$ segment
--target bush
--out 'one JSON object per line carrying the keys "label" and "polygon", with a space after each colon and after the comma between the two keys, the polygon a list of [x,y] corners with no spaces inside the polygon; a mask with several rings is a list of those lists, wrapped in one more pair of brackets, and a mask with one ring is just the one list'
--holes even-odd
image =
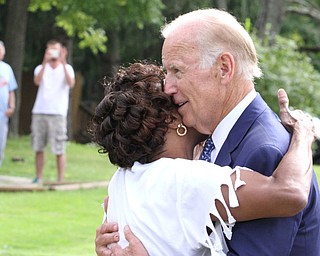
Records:
{"label": "bush", "polygon": [[297,44],[293,40],[278,36],[274,37],[271,45],[270,40],[267,36],[265,40],[260,40],[253,36],[257,50],[261,68],[264,74],[262,78],[256,81],[256,88],[274,111],[278,113],[279,109],[278,106],[276,93],[279,88],[284,88],[288,93],[290,100],[290,106],[301,109],[315,116],[320,116],[320,109],[317,105],[320,98],[320,73],[315,69],[311,63],[311,59],[304,53],[298,51]]}

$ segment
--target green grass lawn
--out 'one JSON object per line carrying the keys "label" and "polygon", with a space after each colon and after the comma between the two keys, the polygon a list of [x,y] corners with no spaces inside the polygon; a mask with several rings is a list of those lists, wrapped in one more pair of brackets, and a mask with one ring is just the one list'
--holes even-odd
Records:
{"label": "green grass lawn", "polygon": [[[110,164],[106,155],[101,155],[97,153],[98,148],[92,144],[79,144],[72,142],[68,142],[67,147],[67,163],[65,173],[65,182],[84,181],[98,181],[108,179],[110,179],[116,168]],[[30,137],[26,136],[15,139],[9,139],[7,145],[4,159],[2,167],[0,167],[0,175],[6,175],[19,176],[29,178],[34,178],[35,176],[34,151],[33,153],[30,143]],[[46,159],[43,175],[43,180],[51,182],[57,180],[56,157],[52,155],[49,148],[47,148],[45,157]],[[25,160],[23,161],[13,162],[11,158],[19,158]]]}
{"label": "green grass lawn", "polygon": [[[0,255],[13,256],[80,256],[95,255],[94,246],[95,230],[101,223],[103,212],[101,205],[107,192],[107,187],[98,189],[71,191],[23,192],[0,192]],[[67,146],[67,162],[65,178],[66,182],[102,181],[110,179],[116,168],[110,164],[106,156],[98,155],[96,146],[89,144],[83,145],[69,142]],[[30,145],[30,138],[27,136],[16,139],[8,139],[4,162],[0,169],[0,175],[20,176],[32,179],[35,175],[34,160],[34,154]],[[48,150],[46,157],[46,163],[44,173],[44,181],[56,181],[57,176],[55,156]],[[14,162],[11,158],[21,158],[25,161]]]}
{"label": "green grass lawn", "polygon": [[[101,223],[103,212],[101,204],[107,192],[107,188],[86,190],[68,191],[24,192],[0,192],[0,255],[11,256],[96,256],[94,249],[95,230]],[[105,156],[100,156],[97,152],[97,148],[92,145],[84,145],[69,143],[67,148],[68,162],[66,173],[66,181],[93,181],[110,179],[116,168],[111,165]],[[5,158],[3,165],[0,169],[0,175],[8,175],[21,176],[30,178],[34,177],[34,157],[30,146],[28,136],[17,139],[10,139],[7,146]],[[56,177],[55,157],[48,151],[47,162],[44,172],[44,180],[55,181]],[[11,162],[12,157],[24,158],[24,162]],[[320,166],[315,166],[315,172],[320,180]]]}
{"label": "green grass lawn", "polygon": [[0,255],[13,256],[80,256],[95,255],[94,242],[96,229],[101,223],[103,212],[101,204],[106,193],[106,189],[100,189],[84,190],[61,192],[62,191],[50,192],[38,192],[0,193]]}

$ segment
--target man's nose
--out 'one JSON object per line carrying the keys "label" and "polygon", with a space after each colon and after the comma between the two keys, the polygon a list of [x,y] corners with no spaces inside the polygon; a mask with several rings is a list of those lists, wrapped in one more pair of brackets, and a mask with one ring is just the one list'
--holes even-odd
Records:
{"label": "man's nose", "polygon": [[176,87],[174,82],[168,77],[166,77],[166,79],[164,81],[164,92],[169,95],[173,95],[173,94],[177,93],[177,87]]}

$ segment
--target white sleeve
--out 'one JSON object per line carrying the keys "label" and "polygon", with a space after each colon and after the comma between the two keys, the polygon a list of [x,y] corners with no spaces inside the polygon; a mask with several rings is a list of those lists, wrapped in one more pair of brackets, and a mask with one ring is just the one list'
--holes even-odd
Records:
{"label": "white sleeve", "polygon": [[67,70],[69,75],[70,75],[71,78],[75,78],[75,73],[73,67],[69,64],[67,64],[66,67]]}
{"label": "white sleeve", "polygon": [[[240,172],[239,168],[232,169],[229,167],[222,167],[202,161],[192,161],[179,175],[184,176],[180,179],[181,183],[181,194],[177,196],[181,204],[181,216],[187,237],[188,236],[193,240],[198,240],[198,243],[216,252],[221,250],[221,256],[227,249],[222,232],[222,231],[228,239],[231,239],[232,233],[232,228],[236,222],[231,213],[225,201],[221,190],[221,186],[224,185],[228,186],[230,207],[236,207],[239,205],[235,190],[230,176],[234,172],[236,172],[237,179],[236,183],[238,187],[246,184],[240,180]],[[215,204],[216,199],[220,201],[224,207],[228,217],[228,221],[224,221],[218,211]],[[209,214],[213,214],[219,221],[218,225],[214,225]],[[209,238],[205,227],[209,227],[213,232]]]}
{"label": "white sleeve", "polygon": [[37,66],[34,71],[34,76],[37,76],[39,74],[42,67],[42,64],[41,64]]}

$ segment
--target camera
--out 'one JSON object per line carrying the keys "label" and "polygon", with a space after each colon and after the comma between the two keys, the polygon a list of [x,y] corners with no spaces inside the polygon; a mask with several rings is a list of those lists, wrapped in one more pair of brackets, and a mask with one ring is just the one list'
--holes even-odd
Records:
{"label": "camera", "polygon": [[52,59],[56,59],[59,58],[60,54],[60,51],[57,49],[50,49],[49,52]]}

